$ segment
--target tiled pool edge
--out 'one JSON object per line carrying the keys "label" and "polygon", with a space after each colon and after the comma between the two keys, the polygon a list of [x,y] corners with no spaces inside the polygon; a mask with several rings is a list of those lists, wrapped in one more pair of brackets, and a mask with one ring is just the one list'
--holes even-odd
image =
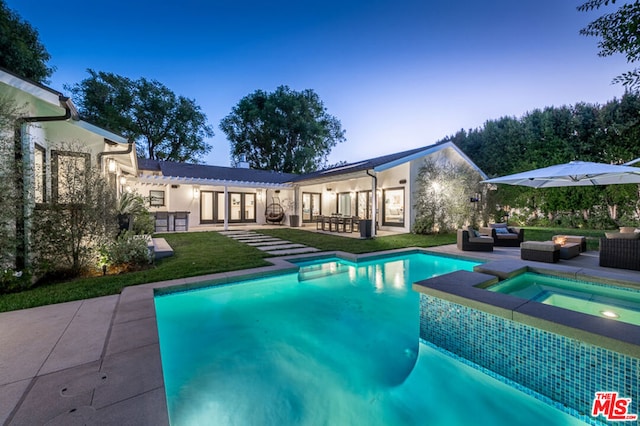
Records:
{"label": "tiled pool edge", "polygon": [[[640,327],[616,322],[616,329],[623,329],[622,341],[587,330],[573,328],[585,320],[598,328],[608,320],[594,317],[585,319],[584,314],[559,312],[558,308],[535,305],[517,298],[486,291],[480,289],[498,280],[495,276],[460,271],[414,284],[413,289],[420,293],[420,337],[455,354],[582,413],[589,413],[595,392],[617,390],[625,397],[632,398],[634,411],[640,400],[640,359],[632,355],[640,354]],[[562,324],[569,317],[568,324]]]}

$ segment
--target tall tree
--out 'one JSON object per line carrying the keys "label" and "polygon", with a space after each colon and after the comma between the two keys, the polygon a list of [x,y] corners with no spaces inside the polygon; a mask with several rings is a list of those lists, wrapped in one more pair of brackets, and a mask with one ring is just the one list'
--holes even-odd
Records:
{"label": "tall tree", "polygon": [[272,94],[259,90],[241,99],[229,115],[221,121],[220,128],[231,142],[232,146],[231,151],[232,161],[238,163],[243,157],[252,168],[290,173],[304,173],[314,171],[326,164],[328,154],[337,143],[345,141],[344,132],[338,119],[327,113],[326,109],[316,93],[309,89],[299,92],[291,90],[288,86],[280,86]]}
{"label": "tall tree", "polygon": [[[640,34],[639,30],[640,22],[640,1],[636,0],[622,5],[614,12],[605,14],[592,22],[580,31],[582,35],[601,37],[601,41],[597,44],[600,49],[599,55],[604,57],[613,55],[615,53],[621,53],[626,56],[627,62],[632,63],[637,61],[640,57]],[[632,90],[640,90],[640,69],[636,68],[632,70],[614,78],[613,82],[622,84]],[[616,0],[590,0],[578,7],[578,11],[590,11],[616,3]]]}
{"label": "tall tree", "polygon": [[138,143],[138,155],[146,158],[184,162],[197,162],[212,149],[205,139],[213,136],[213,129],[207,122],[207,118],[195,101],[182,96],[178,96],[160,82],[143,78],[136,80],[106,72],[98,72],[88,69],[89,77],[72,86],[66,87],[72,94],[82,116],[96,124],[121,134]]}
{"label": "tall tree", "polygon": [[27,22],[22,20],[18,14],[8,8],[4,1],[0,0],[0,66],[5,68],[23,77],[42,83],[46,83],[49,77],[53,74],[54,68],[46,65],[51,56],[39,39],[38,32]]}

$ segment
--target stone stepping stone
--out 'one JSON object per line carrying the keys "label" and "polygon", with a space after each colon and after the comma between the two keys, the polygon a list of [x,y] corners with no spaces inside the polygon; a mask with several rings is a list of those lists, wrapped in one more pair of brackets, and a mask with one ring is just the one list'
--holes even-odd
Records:
{"label": "stone stepping stone", "polygon": [[257,235],[253,236],[245,236],[236,238],[232,238],[237,241],[244,242],[248,242],[257,240],[261,240],[274,239],[275,237],[260,235]]}
{"label": "stone stepping stone", "polygon": [[258,237],[262,236],[261,234],[253,233],[241,233],[243,234],[239,234],[227,235],[227,237],[234,239],[241,239],[245,238]]}
{"label": "stone stepping stone", "polygon": [[255,232],[253,231],[242,231],[235,230],[231,231],[218,231],[219,234],[227,236],[238,235],[251,233],[255,234]]}
{"label": "stone stepping stone", "polygon": [[298,248],[307,247],[303,244],[295,244],[291,243],[288,241],[284,241],[284,244],[273,245],[260,247],[255,247],[259,250],[265,251],[270,250],[280,250]]}
{"label": "stone stepping stone", "polygon": [[277,250],[271,251],[266,251],[267,254],[280,255],[290,255],[308,253],[321,251],[319,249],[311,247],[306,247],[305,245],[305,247],[294,249]]}
{"label": "stone stepping stone", "polygon": [[246,244],[250,246],[256,247],[272,245],[272,246],[276,246],[280,244],[286,244],[290,243],[289,241],[277,239],[273,239],[271,240],[267,240],[255,242],[247,242]]}

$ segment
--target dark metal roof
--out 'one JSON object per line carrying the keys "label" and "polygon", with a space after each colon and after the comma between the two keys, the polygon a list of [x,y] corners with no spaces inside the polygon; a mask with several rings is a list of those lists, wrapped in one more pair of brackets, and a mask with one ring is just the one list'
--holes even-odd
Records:
{"label": "dark metal roof", "polygon": [[387,155],[335,167],[297,176],[291,181],[293,182],[328,177],[368,170],[408,157],[438,145],[437,143],[426,147],[422,147],[397,153]]}
{"label": "dark metal roof", "polygon": [[428,153],[443,148],[454,146],[451,142],[442,142],[440,143],[382,156],[301,175],[243,168],[235,168],[152,160],[142,158],[138,158],[138,167],[142,170],[160,171],[165,177],[177,177],[197,179],[204,179],[275,184],[294,183],[309,180],[328,178],[375,169],[387,165],[393,166],[399,162],[410,161],[422,152]]}
{"label": "dark metal roof", "polygon": [[236,168],[206,165],[153,160],[142,158],[138,158],[138,168],[141,170],[160,171],[163,176],[202,179],[244,182],[249,182],[279,184],[292,181],[291,180],[298,175],[245,168]]}

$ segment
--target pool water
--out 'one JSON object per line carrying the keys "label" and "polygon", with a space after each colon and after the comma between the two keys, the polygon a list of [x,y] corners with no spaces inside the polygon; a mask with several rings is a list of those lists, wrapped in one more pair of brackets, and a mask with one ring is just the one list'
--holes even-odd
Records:
{"label": "pool water", "polygon": [[611,319],[636,325],[640,325],[640,291],[637,290],[550,276],[527,272],[499,283],[487,288],[488,290],[507,294],[583,313]]}
{"label": "pool water", "polygon": [[458,269],[471,270],[476,263],[420,254],[412,254],[356,264],[336,259],[302,264],[300,272],[192,291],[157,296],[155,300],[165,387],[171,425],[406,425],[420,424],[449,425],[490,424],[495,425],[555,425],[582,424],[579,420],[492,378],[419,341],[419,296],[410,289],[413,282]]}

